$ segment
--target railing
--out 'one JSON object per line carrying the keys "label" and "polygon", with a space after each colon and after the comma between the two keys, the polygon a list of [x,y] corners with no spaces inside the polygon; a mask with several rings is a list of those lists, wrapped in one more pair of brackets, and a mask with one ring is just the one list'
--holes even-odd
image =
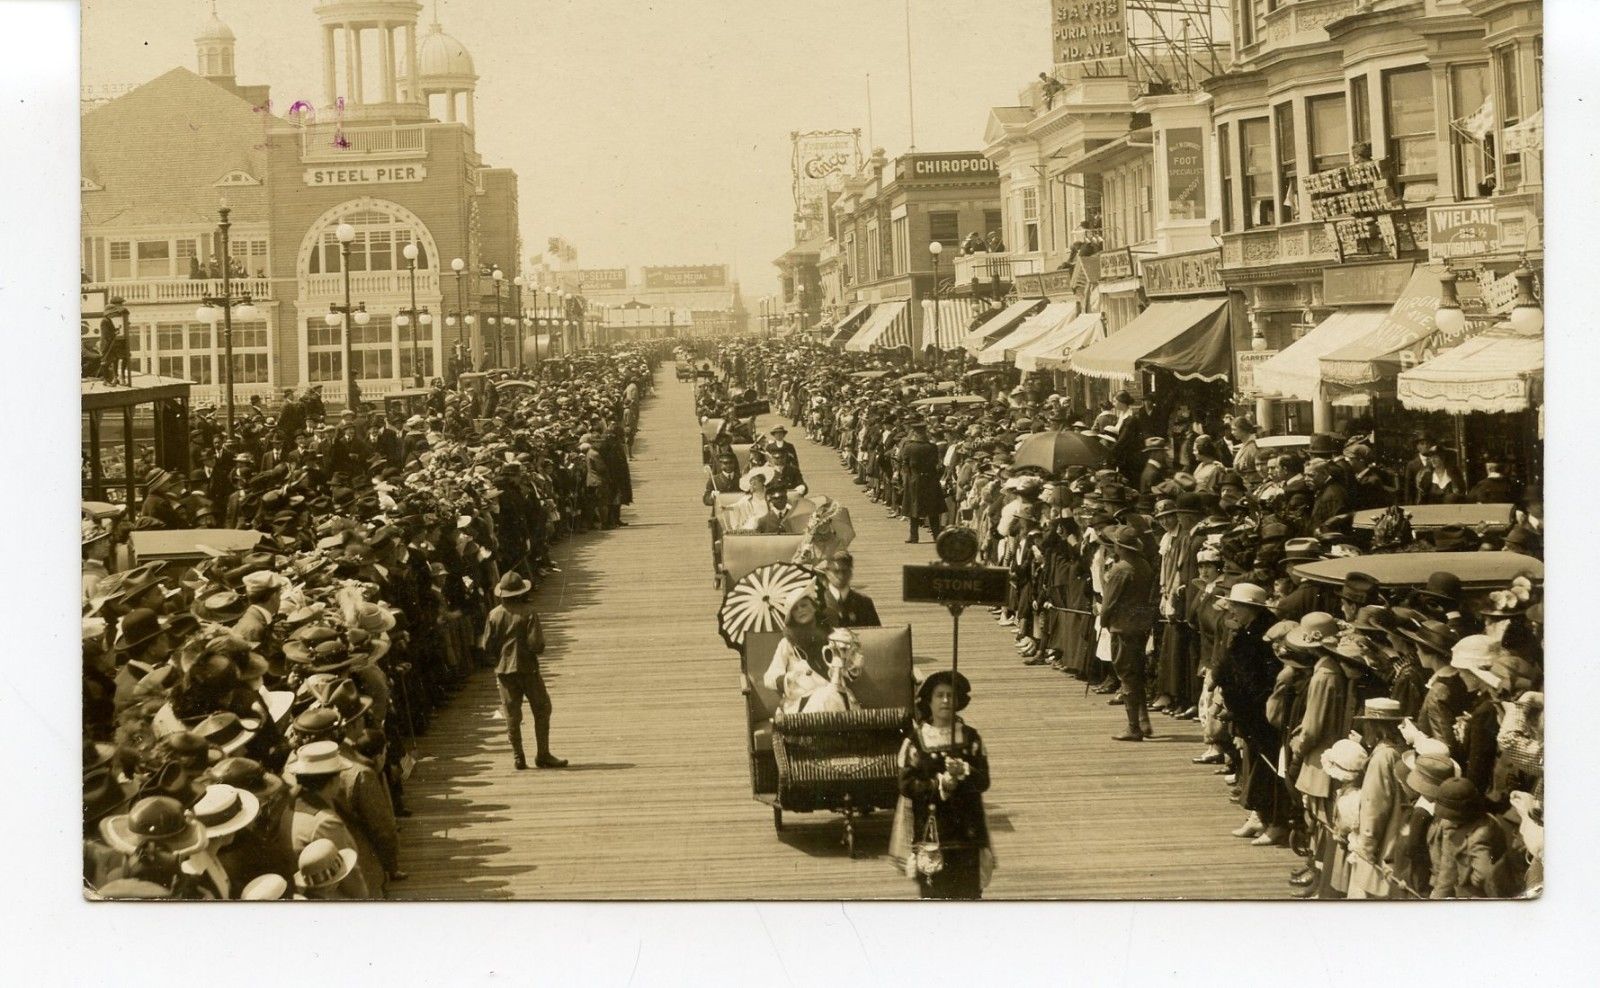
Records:
{"label": "railing", "polygon": [[[165,279],[122,282],[105,282],[81,285],[81,291],[104,291],[108,297],[121,296],[128,305],[139,305],[198,302],[205,297],[220,297],[223,293],[223,279]],[[235,295],[249,294],[255,300],[270,300],[272,296],[272,281],[266,278],[232,278],[229,286]]]}
{"label": "railing", "polygon": [[1040,273],[1043,269],[1042,256],[1035,252],[1026,253],[998,252],[992,253],[981,252],[972,254],[958,254],[954,259],[954,280],[957,285],[966,285],[975,279],[981,282],[989,282],[997,278],[1002,282],[1011,282],[1015,275]]}
{"label": "railing", "polygon": [[[392,272],[351,272],[349,276],[352,299],[356,301],[375,295],[410,295],[410,271]],[[329,299],[342,298],[344,291],[344,275],[340,273],[305,275],[300,280],[300,297],[305,298],[320,297]],[[419,297],[439,293],[439,278],[437,270],[418,270],[416,274],[416,289]]]}
{"label": "railing", "polygon": [[1263,266],[1290,263],[1326,262],[1336,260],[1335,245],[1323,222],[1300,222],[1223,234],[1223,263],[1225,267]]}
{"label": "railing", "polygon": [[345,127],[329,124],[316,124],[304,128],[301,133],[301,161],[349,161],[354,159],[423,157],[427,154],[425,126],[413,124],[393,124],[381,126],[358,126]]}

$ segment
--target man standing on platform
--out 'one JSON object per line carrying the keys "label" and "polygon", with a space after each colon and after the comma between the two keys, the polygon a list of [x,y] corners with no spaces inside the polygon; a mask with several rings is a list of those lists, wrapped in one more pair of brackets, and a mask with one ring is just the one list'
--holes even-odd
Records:
{"label": "man standing on platform", "polygon": [[929,440],[926,422],[920,420],[910,423],[910,434],[901,444],[897,453],[900,468],[902,491],[900,509],[909,521],[908,543],[919,543],[919,527],[925,517],[935,539],[940,535],[944,496],[940,484],[940,459],[937,447]]}
{"label": "man standing on platform", "polygon": [[537,750],[534,766],[541,768],[564,768],[569,762],[552,755],[549,744],[550,717],[553,707],[539,668],[539,657],[545,648],[542,627],[532,605],[526,598],[532,587],[519,573],[513,571],[502,578],[495,592],[501,601],[489,614],[480,643],[485,654],[496,659],[496,676],[509,738],[514,756],[514,767],[519,770],[527,769],[521,734],[521,706],[525,696],[532,710]]}

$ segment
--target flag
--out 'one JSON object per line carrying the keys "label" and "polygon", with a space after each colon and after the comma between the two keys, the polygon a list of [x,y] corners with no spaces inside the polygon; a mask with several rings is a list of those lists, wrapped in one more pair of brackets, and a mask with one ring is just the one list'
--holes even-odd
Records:
{"label": "flag", "polygon": [[1457,127],[1476,141],[1482,143],[1495,127],[1495,109],[1493,96],[1489,94],[1478,109],[1469,116],[1456,122]]}

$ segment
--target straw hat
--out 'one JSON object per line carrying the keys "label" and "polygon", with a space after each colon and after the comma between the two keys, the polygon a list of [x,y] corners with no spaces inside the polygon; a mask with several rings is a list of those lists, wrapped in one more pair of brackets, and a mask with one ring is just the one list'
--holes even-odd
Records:
{"label": "straw hat", "polygon": [[338,848],[329,838],[319,838],[306,846],[300,854],[295,879],[296,886],[307,891],[332,887],[347,879],[356,866],[358,852],[352,848]]}
{"label": "straw hat", "polygon": [[212,840],[236,833],[248,826],[256,819],[260,809],[258,797],[252,792],[222,783],[210,784],[193,809],[197,821],[204,826],[207,839]]}

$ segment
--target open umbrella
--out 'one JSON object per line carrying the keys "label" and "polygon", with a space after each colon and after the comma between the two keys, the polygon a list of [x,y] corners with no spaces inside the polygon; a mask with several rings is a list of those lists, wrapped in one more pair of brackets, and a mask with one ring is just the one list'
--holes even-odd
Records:
{"label": "open umbrella", "polygon": [[908,384],[924,382],[932,379],[932,375],[925,372],[917,372],[903,376],[899,379],[901,384]]}
{"label": "open umbrella", "polygon": [[850,378],[856,380],[877,380],[887,376],[890,372],[886,370],[869,370],[865,371],[855,372],[849,375]]}
{"label": "open umbrella", "polygon": [[819,575],[814,569],[787,562],[765,564],[740,579],[726,593],[718,613],[718,629],[729,648],[740,649],[749,633],[780,630],[784,619],[784,605],[795,593],[812,585]]}
{"label": "open umbrella", "polygon": [[814,502],[806,501],[795,508],[785,520],[786,530],[793,530],[789,523],[798,520],[803,524],[797,529],[807,537],[797,551],[793,561],[807,565],[819,564],[835,552],[847,549],[856,535],[848,509],[835,499],[819,494]]}
{"label": "open umbrella", "polygon": [[1098,467],[1106,461],[1107,451],[1098,440],[1070,431],[1046,431],[1025,437],[1015,452],[1014,463],[1018,466],[1036,466],[1057,475],[1068,466]]}
{"label": "open umbrella", "polygon": [[976,406],[988,404],[987,399],[979,395],[961,394],[959,395],[937,395],[914,400],[910,403],[912,407],[923,408],[929,408],[939,406]]}
{"label": "open umbrella", "polygon": [[701,433],[704,439],[708,441],[715,439],[717,435],[721,432],[726,424],[726,420],[722,418],[708,418],[701,424]]}
{"label": "open umbrella", "polygon": [[537,385],[533,382],[517,379],[508,379],[495,382],[494,387],[498,390],[503,391],[515,388],[533,391],[537,389]]}

